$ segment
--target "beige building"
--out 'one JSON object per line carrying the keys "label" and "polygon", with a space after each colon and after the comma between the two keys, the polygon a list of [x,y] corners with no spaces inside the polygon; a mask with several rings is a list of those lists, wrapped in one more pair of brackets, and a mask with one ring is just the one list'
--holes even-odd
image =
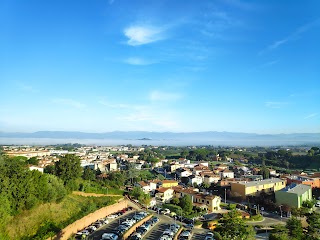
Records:
{"label": "beige building", "polygon": [[207,207],[208,211],[211,212],[215,210],[219,210],[220,208],[221,199],[220,196],[213,195],[195,194],[197,195],[193,195],[193,202],[197,204],[201,204]]}
{"label": "beige building", "polygon": [[286,181],[281,179],[275,178],[271,178],[273,179],[267,179],[259,181],[252,181],[246,182],[248,181],[232,182],[231,185],[231,192],[233,196],[240,196],[244,199],[248,196],[256,196],[260,194],[263,191],[267,193],[270,192],[274,192],[282,189],[287,186],[286,185]]}
{"label": "beige building", "polygon": [[174,190],[170,188],[164,188],[162,187],[157,189],[157,193],[155,195],[156,199],[157,199],[164,203],[170,202],[171,198],[172,199],[174,195]]}

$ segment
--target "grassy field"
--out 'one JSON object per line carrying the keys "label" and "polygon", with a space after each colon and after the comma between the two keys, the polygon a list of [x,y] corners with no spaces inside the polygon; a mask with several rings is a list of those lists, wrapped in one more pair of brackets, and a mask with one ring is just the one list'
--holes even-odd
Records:
{"label": "grassy field", "polygon": [[70,194],[62,201],[58,203],[43,204],[31,210],[22,213],[16,216],[8,223],[6,228],[8,237],[7,235],[6,239],[28,240],[35,239],[45,239],[53,235],[57,232],[71,223],[100,208],[115,203],[120,197],[86,197]]}

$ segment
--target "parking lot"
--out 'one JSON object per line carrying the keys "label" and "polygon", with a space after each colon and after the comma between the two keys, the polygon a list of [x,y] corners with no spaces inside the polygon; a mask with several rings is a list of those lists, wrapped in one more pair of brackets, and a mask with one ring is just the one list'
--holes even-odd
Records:
{"label": "parking lot", "polygon": [[[152,214],[158,217],[159,217],[159,222],[155,224],[151,227],[149,231],[148,230],[142,239],[151,240],[158,240],[162,235],[164,231],[168,230],[170,224],[178,223],[179,224],[183,226],[186,224],[176,221],[172,218],[168,216],[155,213]],[[94,240],[100,240],[103,234],[104,233],[108,233],[112,232],[112,230],[116,229],[121,223],[127,219],[134,217],[139,211],[137,210],[131,210],[113,219],[109,219],[109,223],[105,225],[104,225],[91,234],[89,235],[87,239]],[[208,231],[204,229],[193,229],[192,232],[192,239],[199,240],[203,240],[206,232]]]}
{"label": "parking lot", "polygon": [[121,222],[128,218],[130,218],[134,216],[136,211],[132,210],[131,210],[120,216],[117,218],[108,220],[110,221],[109,224],[105,225],[90,235],[89,235],[88,239],[96,240],[100,240],[102,236],[103,233],[111,232],[114,229],[119,226]]}

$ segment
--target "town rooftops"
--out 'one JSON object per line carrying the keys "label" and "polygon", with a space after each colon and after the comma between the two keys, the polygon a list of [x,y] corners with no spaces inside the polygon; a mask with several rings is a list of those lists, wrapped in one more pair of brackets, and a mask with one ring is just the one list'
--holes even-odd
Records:
{"label": "town rooftops", "polygon": [[177,181],[173,180],[162,180],[162,182],[161,180],[162,184],[167,183],[179,183]]}
{"label": "town rooftops", "polygon": [[310,189],[311,189],[311,186],[309,185],[301,184],[297,184],[293,183],[288,186],[280,190],[280,191],[300,195],[304,193]]}
{"label": "town rooftops", "polygon": [[166,192],[166,191],[171,189],[172,190],[171,188],[167,188],[161,187],[162,188],[158,188],[157,191],[162,193]]}
{"label": "town rooftops", "polygon": [[236,183],[244,185],[247,187],[256,186],[267,184],[274,183],[278,183],[285,182],[285,180],[280,179],[276,178],[272,178],[270,179],[266,179],[258,181],[252,181],[246,182],[248,181],[241,181]]}
{"label": "town rooftops", "polygon": [[292,180],[305,181],[314,181],[314,179],[306,176],[294,175],[290,175],[292,176],[288,176],[286,177]]}

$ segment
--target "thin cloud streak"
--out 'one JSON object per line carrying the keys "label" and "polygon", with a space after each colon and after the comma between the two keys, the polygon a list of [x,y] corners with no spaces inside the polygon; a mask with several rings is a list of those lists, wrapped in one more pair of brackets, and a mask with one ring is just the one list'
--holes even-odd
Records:
{"label": "thin cloud streak", "polygon": [[314,21],[306,24],[296,29],[293,33],[282,39],[276,41],[267,47],[268,48],[264,50],[260,53],[270,50],[268,51],[276,49],[282,45],[283,45],[291,41],[293,41],[301,37],[301,33],[302,34],[306,32],[315,27],[316,27],[320,26],[320,19],[318,19]]}
{"label": "thin cloud streak", "polygon": [[314,113],[310,114],[303,118],[306,119],[307,119],[315,117],[319,114],[317,113]]}
{"label": "thin cloud streak", "polygon": [[274,102],[268,101],[270,102],[265,102],[265,107],[270,108],[278,109],[283,107],[289,103],[287,102]]}
{"label": "thin cloud streak", "polygon": [[163,92],[159,91],[152,91],[149,95],[149,99],[152,101],[173,101],[178,100],[182,98],[182,95],[178,93]]}
{"label": "thin cloud streak", "polygon": [[124,62],[131,65],[139,65],[137,66],[150,65],[154,63],[155,62],[149,61],[147,60],[142,58],[136,57],[131,57],[126,59],[125,58]]}
{"label": "thin cloud streak", "polygon": [[59,99],[53,99],[52,102],[60,104],[67,106],[68,106],[79,109],[86,107],[86,105],[78,101],[71,99],[57,98]]}

